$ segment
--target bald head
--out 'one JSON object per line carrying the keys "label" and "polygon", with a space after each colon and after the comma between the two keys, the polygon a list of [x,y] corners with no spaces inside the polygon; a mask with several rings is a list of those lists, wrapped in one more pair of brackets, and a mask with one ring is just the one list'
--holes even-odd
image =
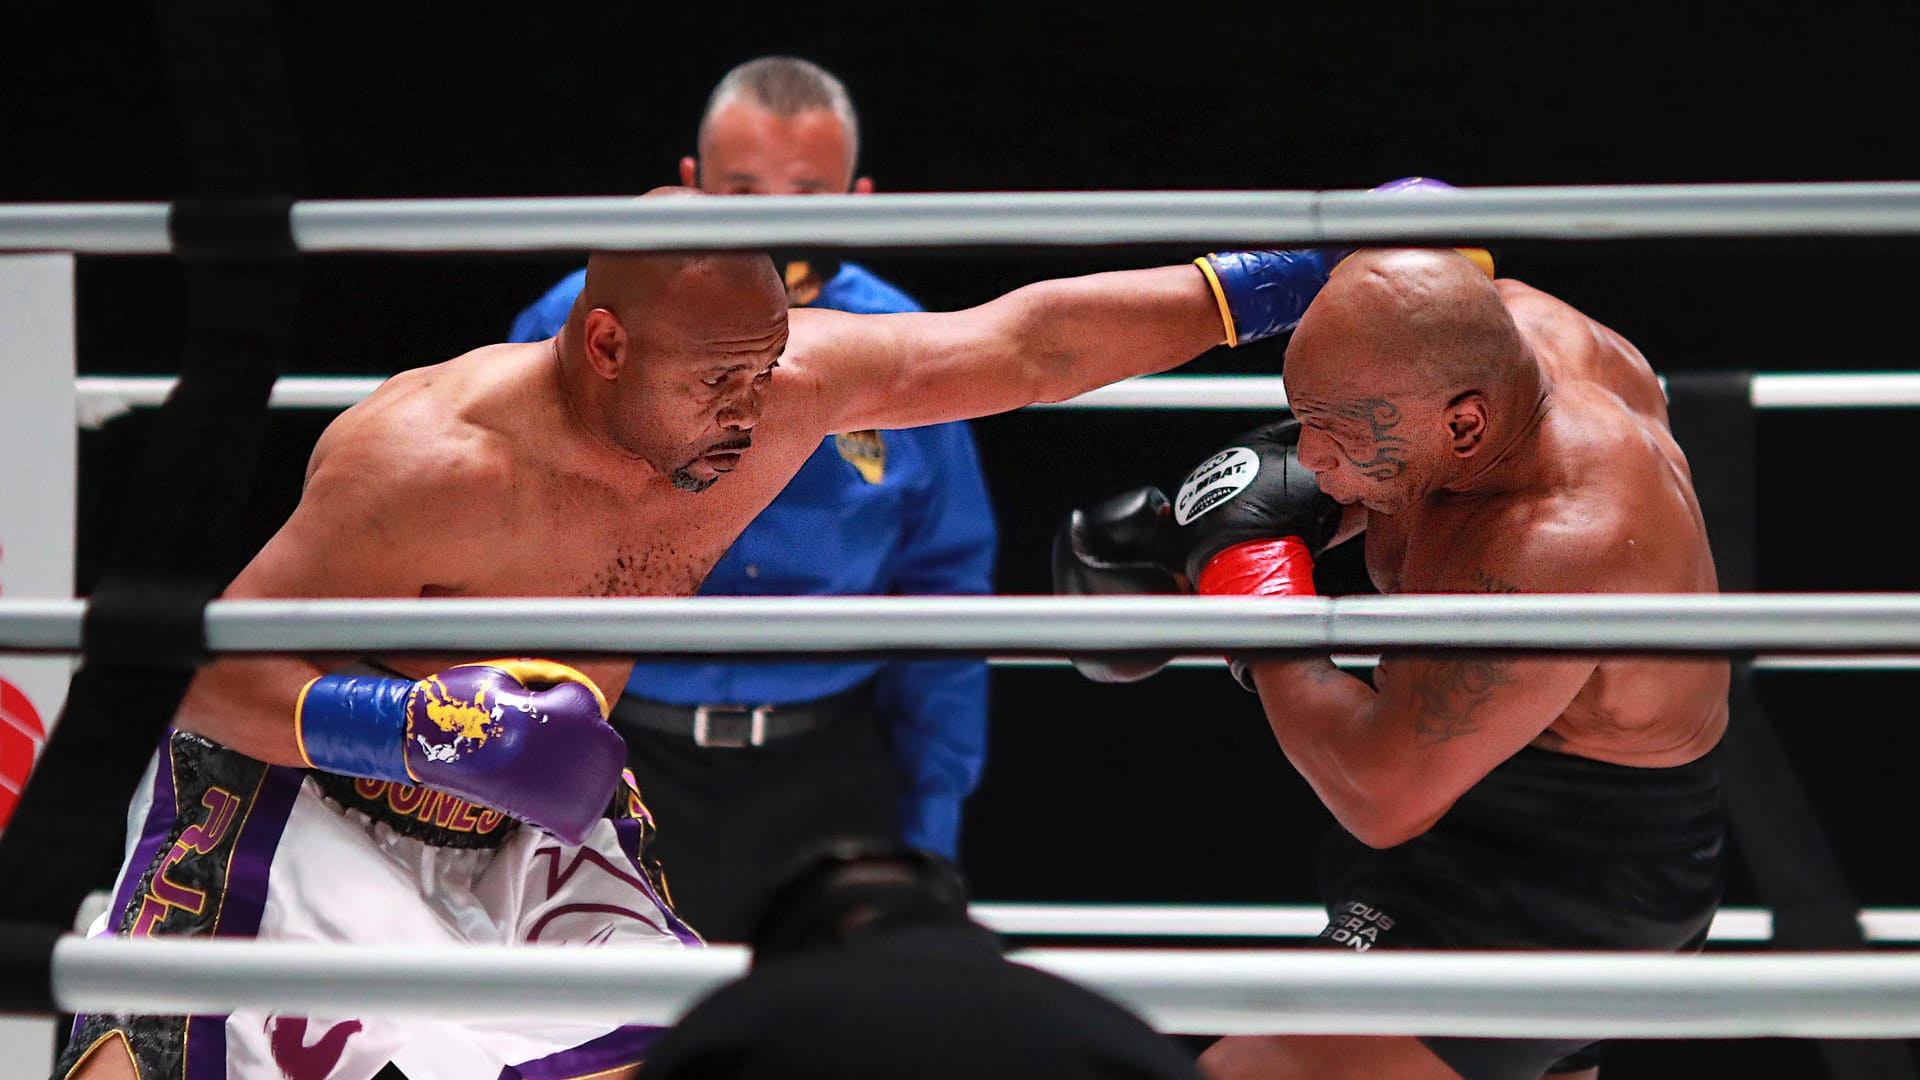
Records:
{"label": "bald head", "polygon": [[1284,378],[1291,407],[1303,426],[1298,452],[1301,463],[1315,472],[1322,490],[1343,502],[1363,504],[1376,513],[1396,514],[1437,490],[1456,490],[1536,421],[1544,387],[1537,362],[1495,286],[1475,263],[1457,252],[1434,249],[1369,249],[1356,253],[1336,269],[1295,330],[1287,352]]}
{"label": "bald head", "polygon": [[[585,285],[568,320],[573,322],[597,307],[615,313],[630,329],[654,320],[680,314],[706,319],[721,309],[765,305],[776,293],[784,309],[785,288],[768,254],[756,252],[706,252],[696,253],[608,251],[590,254]],[[663,185],[646,192],[641,199],[698,197],[704,194],[695,188]]]}
{"label": "bald head", "polygon": [[1532,355],[1494,285],[1473,261],[1453,251],[1437,249],[1364,249],[1342,262],[1307,312],[1288,347],[1287,364],[1309,366],[1336,354],[1342,367],[1373,373],[1387,383],[1417,394],[1436,394],[1444,398],[1469,390],[1500,394],[1511,388],[1529,394],[1537,372]]}

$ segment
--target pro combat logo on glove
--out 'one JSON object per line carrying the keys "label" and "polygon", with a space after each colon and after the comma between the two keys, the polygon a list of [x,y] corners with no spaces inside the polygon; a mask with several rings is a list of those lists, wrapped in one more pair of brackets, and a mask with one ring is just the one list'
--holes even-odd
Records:
{"label": "pro combat logo on glove", "polygon": [[1203,462],[1189,474],[1180,487],[1173,504],[1174,518],[1178,525],[1185,526],[1219,505],[1230,500],[1252,483],[1260,468],[1260,457],[1254,450],[1244,447],[1232,447],[1218,453]]}

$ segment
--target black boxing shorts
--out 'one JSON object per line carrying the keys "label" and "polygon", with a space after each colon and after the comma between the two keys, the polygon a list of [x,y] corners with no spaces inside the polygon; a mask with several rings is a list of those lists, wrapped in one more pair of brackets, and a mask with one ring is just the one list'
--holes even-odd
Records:
{"label": "black boxing shorts", "polygon": [[[1631,768],[1529,747],[1502,764],[1466,793],[1428,833],[1386,850],[1371,849],[1337,827],[1323,845],[1319,885],[1330,919],[1316,944],[1361,952],[1382,949],[1694,951],[1700,948],[1722,896],[1726,873],[1725,828],[1716,753],[1673,768]],[[1599,1046],[1585,1041],[1423,1037],[1422,1042],[1466,1080],[1515,1080],[1594,1067]]]}

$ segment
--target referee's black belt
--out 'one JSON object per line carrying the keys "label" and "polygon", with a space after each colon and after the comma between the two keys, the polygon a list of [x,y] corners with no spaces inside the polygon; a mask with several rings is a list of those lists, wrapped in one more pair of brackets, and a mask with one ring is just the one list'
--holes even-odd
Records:
{"label": "referee's black belt", "polygon": [[683,737],[702,747],[732,748],[755,747],[822,727],[843,716],[866,709],[871,699],[872,683],[863,682],[847,690],[812,701],[783,705],[708,705],[690,706],[667,704],[629,694],[620,697],[609,716],[615,729],[637,728]]}

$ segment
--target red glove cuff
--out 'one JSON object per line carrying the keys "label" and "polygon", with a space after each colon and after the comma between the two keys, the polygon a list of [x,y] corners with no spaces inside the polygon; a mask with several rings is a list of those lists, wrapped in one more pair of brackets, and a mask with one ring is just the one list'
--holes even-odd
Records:
{"label": "red glove cuff", "polygon": [[1244,541],[1224,549],[1214,556],[1202,570],[1196,588],[1199,595],[1269,595],[1316,596],[1312,578],[1313,560],[1300,537],[1289,537]]}

